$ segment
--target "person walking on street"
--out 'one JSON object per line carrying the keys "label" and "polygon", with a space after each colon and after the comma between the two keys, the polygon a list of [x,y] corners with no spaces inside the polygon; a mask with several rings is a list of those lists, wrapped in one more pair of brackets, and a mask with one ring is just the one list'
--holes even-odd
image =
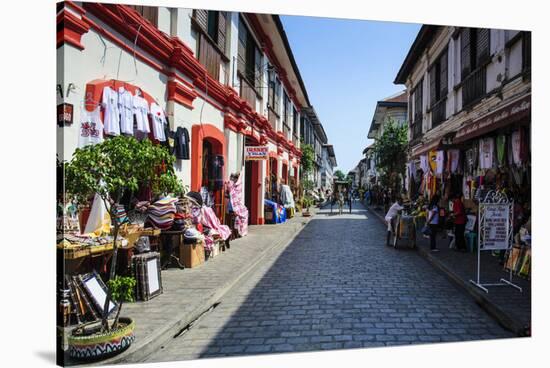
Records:
{"label": "person walking on street", "polygon": [[456,192],[453,201],[453,205],[454,231],[456,248],[458,251],[465,252],[466,250],[465,238],[464,235],[466,223],[466,218],[465,209],[463,201],[463,196],[461,192]]}
{"label": "person walking on street", "polygon": [[341,190],[340,192],[339,190],[338,195],[338,201],[339,209],[339,213],[341,216],[343,212],[344,200],[344,195]]}
{"label": "person walking on street", "polygon": [[432,197],[428,209],[428,214],[427,223],[430,229],[430,235],[429,233],[430,241],[430,249],[433,253],[438,251],[436,244],[436,240],[437,232],[439,228],[439,205],[438,205],[440,198],[437,194]]}
{"label": "person walking on street", "polygon": [[387,232],[386,245],[389,246],[390,244],[390,240],[392,232],[395,231],[394,220],[394,219],[397,215],[399,211],[403,210],[404,208],[402,205],[402,200],[399,196],[389,209],[385,217],[386,225],[387,223]]}

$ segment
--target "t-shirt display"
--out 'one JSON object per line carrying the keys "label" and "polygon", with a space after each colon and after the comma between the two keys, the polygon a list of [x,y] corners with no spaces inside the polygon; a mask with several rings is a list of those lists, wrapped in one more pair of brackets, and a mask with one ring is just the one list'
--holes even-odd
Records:
{"label": "t-shirt display", "polygon": [[494,147],[494,142],[493,138],[480,139],[479,151],[479,155],[480,163],[479,165],[481,169],[489,169],[493,167]]}
{"label": "t-shirt display", "polygon": [[132,94],[124,88],[120,86],[118,93],[118,106],[120,114],[120,129],[122,133],[130,135],[134,135],[134,120],[133,116],[134,108],[134,98]]}
{"label": "t-shirt display", "polygon": [[138,131],[144,133],[149,133],[150,131],[148,115],[149,113],[149,105],[147,101],[142,97],[136,94],[133,98],[133,105],[137,128]]}
{"label": "t-shirt display", "polygon": [[83,108],[80,115],[80,120],[81,120],[79,132],[79,141],[78,146],[83,147],[90,144],[95,144],[99,143],[103,141],[103,124],[101,120],[100,113],[100,107],[98,106],[94,111],[90,112]]}
{"label": "t-shirt display", "polygon": [[150,107],[150,111],[152,116],[152,120],[153,132],[154,138],[162,142],[166,141],[166,138],[164,130],[164,126],[166,123],[166,118],[164,112],[160,106],[156,103],[152,103]]}
{"label": "t-shirt display", "polygon": [[118,93],[109,87],[104,87],[102,97],[102,103],[104,110],[104,117],[105,133],[109,135],[113,135],[115,136],[120,134],[120,113],[118,105]]}

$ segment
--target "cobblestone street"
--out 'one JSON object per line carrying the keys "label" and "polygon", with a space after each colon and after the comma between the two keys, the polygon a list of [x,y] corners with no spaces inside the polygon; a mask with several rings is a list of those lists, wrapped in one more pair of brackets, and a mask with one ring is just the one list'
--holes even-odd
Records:
{"label": "cobblestone street", "polygon": [[369,216],[361,204],[355,203],[353,212],[342,215],[330,214],[330,209],[320,211],[289,245],[274,248],[268,258],[228,292],[217,307],[196,321],[188,331],[173,339],[145,360],[151,362],[252,354],[368,347],[503,338],[515,336],[502,328],[467,296],[413,251],[384,247],[384,227],[378,219]]}

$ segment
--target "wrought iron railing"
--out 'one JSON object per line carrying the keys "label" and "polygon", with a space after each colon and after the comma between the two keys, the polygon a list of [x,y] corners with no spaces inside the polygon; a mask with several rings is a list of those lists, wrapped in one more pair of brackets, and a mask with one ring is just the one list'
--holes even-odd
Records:
{"label": "wrought iron railing", "polygon": [[482,66],[466,76],[462,83],[462,105],[467,106],[472,104],[481,99],[486,93],[486,67]]}
{"label": "wrought iron railing", "polygon": [[432,122],[432,129],[434,128],[443,122],[446,118],[446,98],[442,98],[432,106],[431,110]]}

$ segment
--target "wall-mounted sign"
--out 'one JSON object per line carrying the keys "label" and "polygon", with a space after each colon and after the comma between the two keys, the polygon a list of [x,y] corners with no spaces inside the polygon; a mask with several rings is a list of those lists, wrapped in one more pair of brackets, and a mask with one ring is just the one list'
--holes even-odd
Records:
{"label": "wall-mounted sign", "polygon": [[529,116],[531,109],[531,95],[529,95],[520,99],[481,118],[470,123],[458,130],[454,139],[454,143],[459,143],[464,141],[484,134],[491,131],[522,119]]}
{"label": "wall-mounted sign", "polygon": [[58,105],[57,106],[57,124],[60,128],[67,125],[71,125],[73,122],[73,104],[63,103]]}
{"label": "wall-mounted sign", "polygon": [[245,160],[266,160],[268,157],[268,146],[245,146]]}

